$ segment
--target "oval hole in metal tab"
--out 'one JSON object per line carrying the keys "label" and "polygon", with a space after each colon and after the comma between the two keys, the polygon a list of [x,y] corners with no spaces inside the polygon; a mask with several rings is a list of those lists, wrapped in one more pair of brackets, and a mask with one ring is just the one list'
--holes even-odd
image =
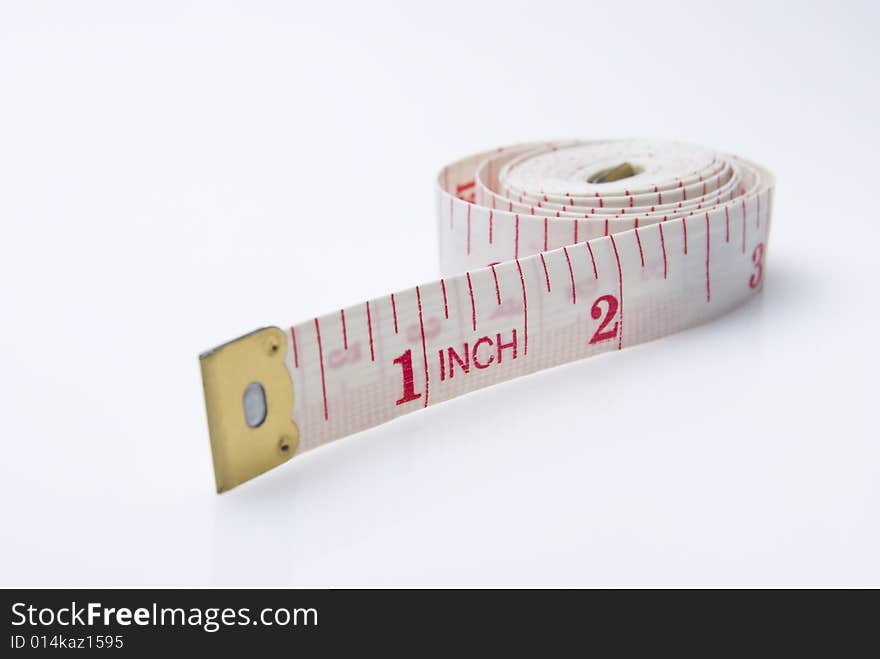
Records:
{"label": "oval hole in metal tab", "polygon": [[245,388],[242,399],[244,414],[247,425],[251,428],[256,428],[263,424],[267,416],[267,402],[264,388],[259,382],[252,382]]}

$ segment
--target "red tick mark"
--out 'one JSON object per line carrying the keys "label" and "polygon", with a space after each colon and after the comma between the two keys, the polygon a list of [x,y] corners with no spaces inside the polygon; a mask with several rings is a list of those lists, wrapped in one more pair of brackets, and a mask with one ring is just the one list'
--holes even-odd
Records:
{"label": "red tick mark", "polygon": [[314,321],[315,325],[319,356],[322,388],[324,417],[325,421],[329,419],[328,411],[328,407],[326,390],[325,375],[323,357],[323,351],[320,330],[319,322],[316,317]]}
{"label": "red tick mark", "polygon": [[416,286],[420,328],[423,353],[425,376],[425,392],[424,407],[427,407],[429,390],[429,374],[426,349],[426,345],[422,306],[420,292],[420,288]]}
{"label": "red tick mark", "polygon": [[517,258],[516,262],[521,282],[523,298],[524,329],[524,354],[527,355],[528,349],[528,317],[527,298],[526,291],[522,269],[519,261]]}
{"label": "red tick mark", "polygon": [[541,260],[545,276],[547,291],[549,293],[551,292],[551,288],[549,274],[543,253],[539,255]]}
{"label": "red tick mark", "polygon": [[366,310],[368,329],[368,334],[370,346],[371,361],[375,361],[374,345],[373,340],[372,328],[371,315],[370,304],[368,300],[366,303]]}
{"label": "red tick mark", "polygon": [[473,330],[476,331],[476,311],[470,272],[467,272],[466,275],[468,286],[469,293],[472,309],[472,322]]}
{"label": "red tick mark", "polygon": [[563,247],[564,254],[565,256],[570,274],[570,280],[572,288],[572,300],[573,304],[576,304],[576,287],[573,272],[569,255],[567,249],[567,247]]}
{"label": "red tick mark", "polygon": [[297,342],[296,339],[295,328],[291,325],[290,330],[293,347],[294,363],[294,367],[297,368],[299,367],[298,358]]}

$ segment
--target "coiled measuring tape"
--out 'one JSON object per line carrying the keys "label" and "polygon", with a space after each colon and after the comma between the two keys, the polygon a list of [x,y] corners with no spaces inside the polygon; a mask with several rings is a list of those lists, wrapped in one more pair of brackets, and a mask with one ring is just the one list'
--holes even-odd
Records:
{"label": "coiled measuring tape", "polygon": [[438,176],[436,190],[439,245],[444,278],[304,321],[287,328],[263,328],[200,356],[217,490],[223,492],[286,461],[295,454],[479,388],[567,362],[647,341],[705,322],[741,304],[762,288],[773,182],[767,170],[737,157],[687,145],[634,141],[533,143],[481,153],[448,165]]}

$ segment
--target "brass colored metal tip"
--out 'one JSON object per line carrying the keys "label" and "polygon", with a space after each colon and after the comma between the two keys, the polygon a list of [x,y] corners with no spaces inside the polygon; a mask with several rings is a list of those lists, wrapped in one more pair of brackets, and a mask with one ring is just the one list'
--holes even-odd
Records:
{"label": "brass colored metal tip", "polygon": [[637,173],[634,167],[629,162],[625,162],[618,165],[600,171],[588,178],[588,183],[606,183],[615,181],[633,176]]}
{"label": "brass colored metal tip", "polygon": [[[200,360],[217,492],[226,491],[290,459],[296,453],[299,437],[298,429],[292,420],[294,397],[292,381],[284,360],[287,349],[286,337],[281,329],[272,327],[259,330],[228,343],[200,356]],[[264,392],[265,416],[251,426],[248,421],[243,404],[243,395],[252,383],[258,383]]]}

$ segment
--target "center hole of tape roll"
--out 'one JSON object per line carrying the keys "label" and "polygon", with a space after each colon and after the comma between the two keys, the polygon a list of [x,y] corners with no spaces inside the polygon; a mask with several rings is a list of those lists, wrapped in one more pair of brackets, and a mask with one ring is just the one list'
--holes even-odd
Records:
{"label": "center hole of tape roll", "polygon": [[256,428],[263,424],[267,415],[267,402],[264,388],[259,382],[252,382],[245,388],[242,401],[244,414],[247,425],[252,428]]}
{"label": "center hole of tape roll", "polygon": [[588,182],[592,184],[612,182],[634,176],[641,171],[629,162],[625,162],[601,170],[588,177]]}

